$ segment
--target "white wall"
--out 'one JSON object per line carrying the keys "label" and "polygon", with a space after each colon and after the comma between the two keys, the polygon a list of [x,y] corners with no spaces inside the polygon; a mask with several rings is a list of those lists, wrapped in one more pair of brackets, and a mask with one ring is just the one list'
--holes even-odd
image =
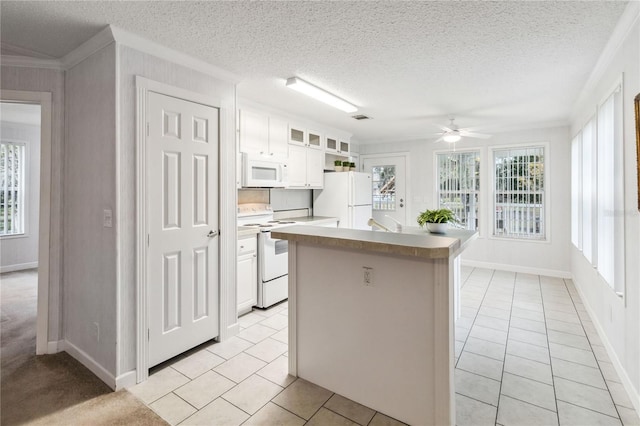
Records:
{"label": "white wall", "polygon": [[637,204],[636,137],[634,119],[633,99],[640,91],[640,28],[637,3],[628,7],[635,7],[635,22],[620,44],[610,51],[613,55],[606,62],[594,84],[589,87],[574,111],[570,135],[575,135],[585,123],[587,119],[595,113],[597,105],[607,96],[624,73],[623,85],[624,129],[624,188],[619,189],[624,191],[625,281],[626,285],[624,298],[618,297],[576,247],[569,245],[572,261],[572,272],[576,286],[582,295],[596,325],[604,333],[603,340],[609,346],[611,359],[623,370],[621,376],[623,380],[627,379],[627,388],[638,410],[640,407],[640,217]]}
{"label": "white wall", "polygon": [[64,71],[53,69],[46,69],[22,67],[2,66],[0,73],[0,84],[3,90],[14,90],[44,92],[50,92],[52,96],[51,162],[50,235],[49,272],[49,299],[48,340],[52,342],[60,340],[62,336],[62,311],[61,304],[63,288],[62,283],[62,264],[63,254],[62,243],[63,221],[62,217],[63,209],[63,167],[64,145],[64,85]]}
{"label": "white wall", "polygon": [[66,132],[64,181],[65,185],[64,238],[64,336],[67,343],[76,347],[112,375],[116,374],[117,328],[116,320],[117,304],[116,225],[119,218],[114,216],[114,228],[103,227],[103,209],[116,209],[116,54],[115,43],[111,43],[67,71],[66,80]]}
{"label": "white wall", "polygon": [[[567,249],[570,239],[570,218],[568,212],[570,208],[570,144],[568,127],[524,130],[495,134],[489,140],[465,139],[456,144],[456,150],[475,149],[479,148],[481,152],[481,189],[480,202],[486,207],[479,212],[489,212],[492,200],[490,187],[491,171],[490,147],[508,145],[548,143],[547,164],[549,179],[546,184],[546,189],[549,193],[550,214],[546,221],[550,229],[548,242],[534,242],[497,239],[491,238],[491,217],[480,218],[482,226],[480,236],[463,254],[463,261],[491,267],[528,272],[534,272],[568,277],[570,273],[570,258]],[[409,220],[407,226],[418,226],[415,220],[419,212],[437,207],[436,184],[434,177],[434,164],[435,153],[445,151],[450,148],[443,142],[435,144],[427,140],[378,144],[359,144],[361,160],[368,154],[408,152],[409,156],[406,197]]]}
{"label": "white wall", "polygon": [[0,239],[0,251],[2,255],[0,259],[0,271],[20,270],[37,267],[38,258],[40,175],[40,126],[36,126],[22,123],[13,123],[2,121],[0,125],[0,130],[3,140],[14,142],[24,142],[26,146],[26,154],[28,162],[28,169],[25,175],[25,182],[27,189],[25,227],[25,235]]}

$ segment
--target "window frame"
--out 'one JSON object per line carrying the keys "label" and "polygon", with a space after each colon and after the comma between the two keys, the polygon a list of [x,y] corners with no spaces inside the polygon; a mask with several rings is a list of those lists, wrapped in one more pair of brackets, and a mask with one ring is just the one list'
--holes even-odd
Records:
{"label": "window frame", "polygon": [[[30,172],[29,174],[30,167],[29,163],[30,159],[30,147],[28,142],[24,140],[8,138],[3,137],[0,141],[0,143],[6,143],[16,145],[22,145],[24,149],[24,156],[23,161],[24,165],[23,170],[23,186],[24,188],[21,195],[21,202],[23,206],[23,228],[21,233],[5,234],[0,233],[0,240],[4,240],[20,238],[27,238],[30,236],[29,231],[29,198],[26,194],[28,190],[30,182],[29,178]],[[4,220],[1,216],[0,220]]]}
{"label": "window frame", "polygon": [[[552,222],[550,213],[551,209],[551,186],[549,177],[550,169],[550,144],[547,142],[532,142],[526,143],[495,145],[488,147],[487,161],[490,167],[487,167],[488,181],[491,185],[487,195],[489,213],[487,219],[489,225],[487,235],[489,239],[503,241],[510,241],[523,243],[546,244],[552,244],[552,238],[551,230]],[[544,170],[543,174],[544,182],[544,239],[529,239],[517,237],[510,237],[495,235],[495,213],[496,187],[495,164],[495,155],[496,151],[500,151],[516,149],[525,149],[528,148],[543,148],[544,164]]]}
{"label": "window frame", "polygon": [[479,159],[479,174],[478,178],[479,182],[479,189],[476,191],[478,200],[478,215],[477,219],[478,227],[476,231],[480,238],[484,236],[485,211],[484,206],[484,200],[483,196],[486,191],[485,179],[483,174],[485,150],[480,147],[476,148],[468,148],[452,150],[450,149],[433,151],[434,190],[434,205],[440,208],[440,192],[439,169],[439,165],[438,156],[444,154],[455,154],[476,153]]}

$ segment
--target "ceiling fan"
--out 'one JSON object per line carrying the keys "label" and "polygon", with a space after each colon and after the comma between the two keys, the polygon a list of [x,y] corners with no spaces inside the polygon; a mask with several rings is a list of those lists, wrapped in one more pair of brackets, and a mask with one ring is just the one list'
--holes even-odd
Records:
{"label": "ceiling fan", "polygon": [[491,137],[491,135],[476,133],[469,130],[471,129],[459,128],[454,122],[455,118],[449,117],[450,123],[448,126],[437,126],[443,130],[435,135],[441,136],[433,143],[439,142],[442,140],[446,142],[451,143],[457,142],[463,137],[477,138],[484,139]]}

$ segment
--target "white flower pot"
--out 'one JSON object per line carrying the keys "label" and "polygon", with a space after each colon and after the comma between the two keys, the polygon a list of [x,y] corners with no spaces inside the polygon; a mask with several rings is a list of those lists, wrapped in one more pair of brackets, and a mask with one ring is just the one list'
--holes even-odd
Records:
{"label": "white flower pot", "polygon": [[448,229],[449,225],[448,223],[427,223],[427,228],[429,232],[436,234],[445,234],[447,229]]}
{"label": "white flower pot", "polygon": [[343,167],[341,166],[334,166],[336,172],[341,172],[343,171]]}

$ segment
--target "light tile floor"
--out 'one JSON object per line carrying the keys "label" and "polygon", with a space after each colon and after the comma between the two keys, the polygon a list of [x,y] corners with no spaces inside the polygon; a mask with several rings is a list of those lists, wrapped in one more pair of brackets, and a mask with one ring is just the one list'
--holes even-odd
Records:
{"label": "light tile floor", "polygon": [[[456,413],[458,425],[640,425],[640,421],[611,363],[592,323],[571,281],[548,277],[476,268],[462,268],[461,316],[456,325]],[[237,336],[222,343],[205,344],[154,369],[146,382],[128,389],[171,424],[198,425],[398,425],[402,423],[315,385],[287,375],[288,307],[286,302],[265,311],[256,310],[240,318],[241,331]]]}

